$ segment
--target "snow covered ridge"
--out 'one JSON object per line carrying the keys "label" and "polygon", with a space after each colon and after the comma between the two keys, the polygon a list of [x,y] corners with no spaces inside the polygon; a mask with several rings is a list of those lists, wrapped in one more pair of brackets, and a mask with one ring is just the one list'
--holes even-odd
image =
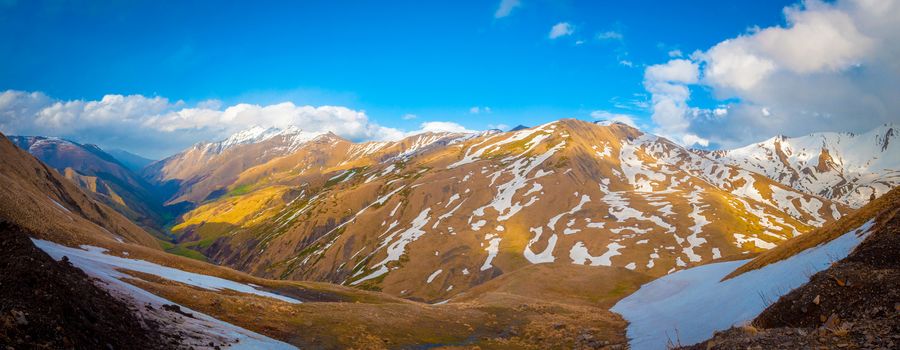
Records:
{"label": "snow covered ridge", "polygon": [[711,152],[710,156],[726,163],[763,174],[786,185],[807,193],[823,196],[858,208],[868,202],[873,194],[878,197],[900,183],[900,142],[897,138],[900,132],[894,124],[886,124],[862,134],[823,132],[793,138],[777,136],[761,142],[732,150]]}
{"label": "snow covered ridge", "polygon": [[866,238],[875,222],[870,220],[859,227],[827,243],[803,251],[789,258],[723,281],[724,277],[750,260],[724,262],[699,266],[671,274],[646,284],[634,293],[618,302],[611,310],[620,314],[629,322],[627,333],[632,349],[663,349],[669,344],[691,345],[707,339],[716,331],[722,330],[751,321],[769,305],[783,295],[809,281],[810,276],[827,268],[830,264],[847,256]]}
{"label": "snow covered ridge", "polygon": [[315,138],[326,133],[319,132],[310,132],[304,131],[298,127],[292,125],[285,128],[272,127],[266,128],[259,126],[254,126],[248,129],[237,132],[233,134],[226,139],[218,142],[206,144],[202,146],[204,150],[211,153],[218,154],[230,148],[238,145],[260,143],[278,136],[284,136],[289,146],[288,153],[292,152],[300,145]]}
{"label": "snow covered ridge", "polygon": [[[156,319],[166,327],[175,327],[186,335],[183,341],[196,343],[188,345],[198,349],[209,349],[210,340],[216,343],[230,343],[229,349],[296,349],[296,347],[220,320],[180,305],[181,309],[185,312],[193,314],[193,318],[183,317],[173,320],[171,313],[163,311],[162,305],[177,304],[122,280],[122,278],[137,278],[119,271],[119,269],[127,269],[151,274],[175,281],[206,289],[217,290],[226,289],[269,297],[292,303],[301,303],[298,300],[258,290],[248,285],[210,276],[192,273],[151,263],[146,261],[122,258],[105,254],[106,249],[90,246],[82,246],[83,249],[71,248],[53,242],[36,239],[32,239],[35,245],[56,260],[61,260],[65,255],[73,265],[87,274],[102,281],[101,286],[112,294],[132,304],[142,317]],[[152,308],[144,307],[151,304]]]}

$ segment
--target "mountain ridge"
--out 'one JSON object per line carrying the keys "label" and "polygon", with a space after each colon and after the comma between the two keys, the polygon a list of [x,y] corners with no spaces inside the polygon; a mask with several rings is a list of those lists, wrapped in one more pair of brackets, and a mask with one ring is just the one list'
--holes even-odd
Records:
{"label": "mountain ridge", "polygon": [[[377,148],[371,144],[327,143],[249,168],[228,189],[229,195],[209,201],[190,213],[173,229],[183,242],[219,262],[263,276],[322,280],[368,288],[386,288],[392,294],[439,301],[505,273],[536,263],[574,263],[625,267],[657,276],[679,268],[735,254],[751,254],[771,247],[781,240],[809,230],[841,216],[848,208],[786,187],[763,176],[714,161],[671,142],[621,124],[600,125],[573,120],[563,120],[516,132],[461,136],[409,158],[378,157],[352,161],[331,158],[333,150]],[[544,196],[551,207],[547,209],[529,209]],[[415,269],[404,268],[406,259],[416,260]],[[431,257],[407,249],[424,247]],[[432,281],[417,288],[416,279]],[[521,211],[531,213],[511,221]]]}
{"label": "mountain ridge", "polygon": [[737,166],[764,174],[784,184],[803,191],[839,201],[855,208],[860,207],[873,198],[881,195],[900,183],[900,157],[890,155],[900,153],[897,128],[894,124],[885,124],[861,134],[828,132],[816,133],[798,137],[776,136],[766,140],[735,149],[708,152],[709,156]]}
{"label": "mountain ridge", "polygon": [[162,207],[160,191],[136,174],[120,161],[97,146],[90,144],[82,144],[61,138],[32,136],[8,136],[20,148],[27,151],[46,164],[54,168],[67,178],[96,199],[113,208],[141,226],[154,232],[161,237],[165,235],[161,232],[168,218],[178,214],[173,209]]}

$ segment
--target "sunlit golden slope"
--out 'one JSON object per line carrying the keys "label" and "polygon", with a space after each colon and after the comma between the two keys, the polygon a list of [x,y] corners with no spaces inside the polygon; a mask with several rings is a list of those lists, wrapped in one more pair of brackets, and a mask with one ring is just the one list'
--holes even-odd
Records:
{"label": "sunlit golden slope", "polygon": [[[772,248],[779,242],[841,217],[847,207],[795,191],[761,175],[727,165],[622,124],[601,125],[573,120],[565,120],[515,132],[441,136],[441,141],[355,144],[327,135],[299,147],[294,153],[248,168],[225,187],[228,194],[189,213],[176,231],[188,240],[207,240],[198,248],[214,260],[261,276],[328,281],[385,291],[395,295],[429,301],[444,300],[497,277],[534,264],[554,263],[620,267],[655,276],[722,257],[750,254]],[[237,210],[238,221],[214,219],[215,214]],[[256,198],[253,205],[237,206],[242,198]]]}

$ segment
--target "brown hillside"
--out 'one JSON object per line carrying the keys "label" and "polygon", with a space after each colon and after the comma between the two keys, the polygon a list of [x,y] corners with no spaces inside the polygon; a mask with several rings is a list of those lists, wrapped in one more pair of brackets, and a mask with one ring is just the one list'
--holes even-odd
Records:
{"label": "brown hillside", "polygon": [[70,244],[86,244],[95,242],[120,240],[158,248],[156,240],[142,229],[112,209],[93,200],[74,184],[62,176],[55,170],[45,165],[23,150],[15,146],[5,136],[0,138],[0,218],[14,223],[34,232],[37,237]]}
{"label": "brown hillside", "polygon": [[324,281],[384,291],[397,296],[432,302],[442,301],[498,277],[535,264],[548,263],[620,267],[653,277],[725,257],[745,256],[771,248],[782,241],[832,221],[848,210],[845,206],[793,190],[759,174],[723,164],[665,140],[621,124],[602,125],[574,120],[564,120],[514,132],[443,136],[417,135],[401,142],[355,144],[325,136],[299,146],[295,152],[247,169],[222,191],[223,195],[186,214],[174,229],[182,247],[199,251],[214,261],[265,277]]}

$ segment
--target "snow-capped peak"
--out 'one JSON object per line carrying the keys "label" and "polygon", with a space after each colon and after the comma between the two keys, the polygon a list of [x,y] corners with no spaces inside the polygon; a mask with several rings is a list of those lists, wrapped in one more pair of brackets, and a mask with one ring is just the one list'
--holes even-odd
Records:
{"label": "snow-capped peak", "polygon": [[266,128],[259,126],[253,126],[251,128],[234,133],[226,139],[218,143],[224,148],[239,144],[256,143],[266,140],[274,136],[282,130],[274,127]]}
{"label": "snow-capped peak", "polygon": [[224,140],[207,145],[207,151],[215,153],[220,153],[230,148],[238,145],[260,143],[279,136],[284,137],[288,149],[292,150],[304,143],[324,133],[320,132],[307,132],[296,126],[291,125],[284,128],[274,127],[264,127],[256,125],[250,128],[236,132]]}
{"label": "snow-capped peak", "polygon": [[884,193],[900,181],[900,148],[898,144],[896,127],[892,124],[885,124],[861,134],[830,132],[821,132],[798,137],[777,136],[761,142],[732,150],[714,152],[713,156],[731,164],[764,174],[785,184],[804,191],[838,200],[855,207],[861,206],[872,197]]}

